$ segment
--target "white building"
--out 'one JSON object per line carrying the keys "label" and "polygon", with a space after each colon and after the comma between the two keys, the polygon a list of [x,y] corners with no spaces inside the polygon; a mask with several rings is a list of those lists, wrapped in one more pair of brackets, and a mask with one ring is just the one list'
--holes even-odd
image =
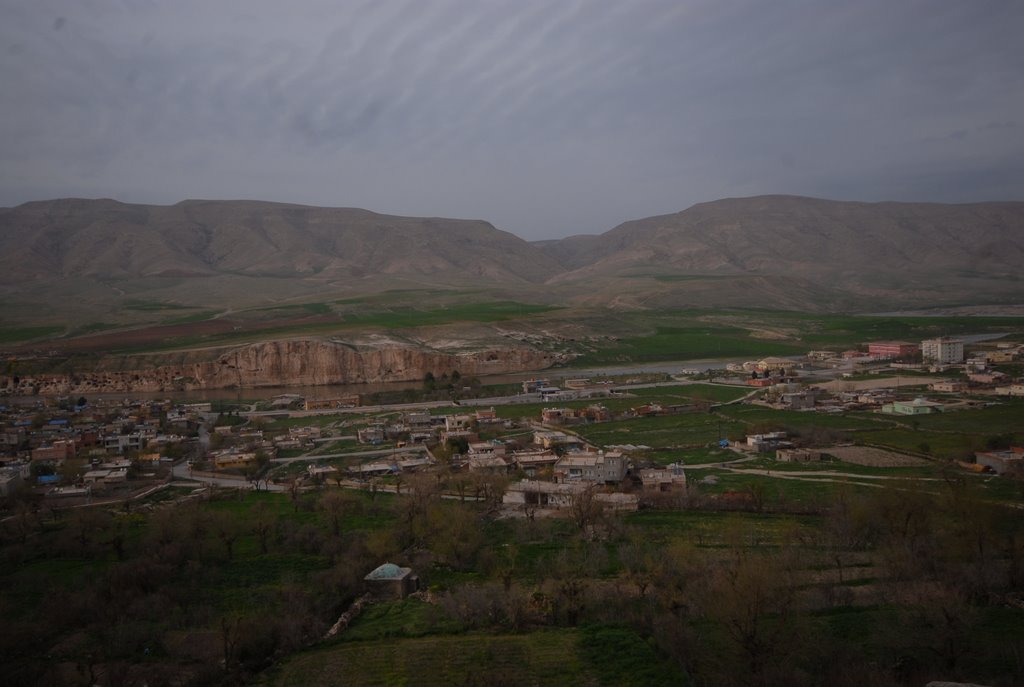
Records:
{"label": "white building", "polygon": [[941,364],[952,364],[964,362],[964,344],[962,340],[954,339],[947,337],[941,337],[941,338],[926,340],[921,343],[922,356],[925,361],[932,361]]}

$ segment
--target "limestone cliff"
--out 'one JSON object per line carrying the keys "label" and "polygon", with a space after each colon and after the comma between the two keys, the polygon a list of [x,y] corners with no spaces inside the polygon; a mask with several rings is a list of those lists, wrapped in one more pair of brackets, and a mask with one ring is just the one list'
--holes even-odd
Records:
{"label": "limestone cliff", "polygon": [[457,370],[463,375],[481,376],[544,369],[557,361],[554,354],[523,347],[506,347],[455,353],[408,346],[392,345],[373,347],[310,339],[299,339],[258,343],[208,354],[176,354],[105,358],[92,370],[60,375],[35,375],[0,380],[0,387],[15,393],[70,394],[106,392],[159,391],[327,385],[421,380],[427,372],[439,375]]}

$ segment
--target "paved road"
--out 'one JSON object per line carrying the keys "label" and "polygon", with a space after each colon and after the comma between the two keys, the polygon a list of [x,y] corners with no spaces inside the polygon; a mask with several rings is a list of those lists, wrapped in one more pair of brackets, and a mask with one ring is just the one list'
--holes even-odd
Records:
{"label": "paved road", "polygon": [[389,455],[395,455],[413,452],[425,452],[426,448],[420,444],[399,448],[393,448],[379,449],[362,451],[327,454],[308,454],[294,457],[284,458],[274,458],[270,461],[277,464],[287,464],[295,462],[306,462],[326,459],[348,457],[369,457]]}
{"label": "paved road", "polygon": [[[175,479],[180,480],[185,480],[210,484],[221,487],[250,490],[254,489],[254,484],[245,479],[239,480],[219,478],[203,476],[193,476],[187,464],[183,462],[172,467],[172,474]],[[286,491],[284,486],[261,482],[261,489],[273,492],[277,492]]]}

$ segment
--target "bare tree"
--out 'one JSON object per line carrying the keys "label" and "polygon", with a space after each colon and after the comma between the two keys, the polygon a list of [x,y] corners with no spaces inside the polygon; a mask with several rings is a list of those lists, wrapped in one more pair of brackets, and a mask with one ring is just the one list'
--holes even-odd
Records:
{"label": "bare tree", "polygon": [[353,510],[358,501],[353,495],[342,491],[328,491],[321,496],[318,503],[318,507],[327,517],[331,525],[333,534],[336,536],[340,534],[341,523],[345,515]]}
{"label": "bare tree", "polygon": [[272,532],[276,521],[275,515],[269,508],[265,502],[261,501],[252,509],[251,513],[252,531],[256,536],[260,546],[261,553],[265,554],[268,553],[268,542],[270,533]]}
{"label": "bare tree", "polygon": [[231,515],[227,513],[216,513],[211,518],[211,528],[214,534],[221,543],[229,560],[233,559],[234,550],[233,547],[235,542],[241,534],[241,529],[237,520]]}
{"label": "bare tree", "polygon": [[572,493],[569,500],[569,514],[576,527],[584,532],[594,526],[602,514],[603,510],[602,504],[596,499],[597,491],[597,485],[590,483],[584,487]]}

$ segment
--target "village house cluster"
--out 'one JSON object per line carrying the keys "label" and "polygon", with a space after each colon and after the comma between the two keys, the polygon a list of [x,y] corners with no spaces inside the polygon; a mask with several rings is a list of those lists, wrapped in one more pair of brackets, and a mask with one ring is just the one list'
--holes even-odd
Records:
{"label": "village house cluster", "polygon": [[[125,493],[149,480],[170,480],[170,465],[188,466],[187,476],[248,486],[262,481],[286,488],[295,481],[308,484],[348,480],[353,487],[414,472],[433,471],[503,480],[506,506],[565,508],[585,492],[612,509],[635,509],[647,496],[686,494],[686,475],[682,466],[647,464],[648,446],[593,446],[575,432],[588,424],[705,412],[715,405],[708,400],[671,404],[640,401],[627,407],[621,400],[637,385],[578,377],[562,379],[558,387],[545,377],[525,380],[519,394],[495,402],[543,404],[531,418],[496,412],[495,407],[453,406],[438,414],[425,407],[410,407],[394,413],[365,407],[359,394],[344,394],[312,399],[287,393],[257,403],[247,414],[216,414],[211,403],[177,403],[166,400],[93,400],[64,398],[23,406],[0,406],[0,498],[29,487],[51,498]],[[872,341],[852,352],[813,351],[803,358],[768,357],[708,372],[715,382],[750,389],[741,402],[793,411],[827,413],[870,411],[896,416],[925,415],[987,405],[1001,396],[1024,396],[1024,382],[996,369],[1021,358],[1022,346],[1005,343],[965,346],[964,340],[942,337],[921,342]],[[771,455],[781,463],[827,460],[828,445],[812,445],[777,432],[751,435],[731,446],[720,436],[720,446]],[[1020,448],[979,453],[968,468],[1013,474],[1024,464]],[[340,418],[324,424],[312,419],[325,414]],[[688,369],[677,379],[702,374]],[[289,469],[289,461],[299,461],[299,469]]]}
{"label": "village house cluster", "polygon": [[165,477],[175,459],[195,449],[198,430],[210,405],[189,406],[163,401],[130,400],[108,401],[64,398],[25,405],[0,405],[0,497],[10,497],[23,488],[33,490],[50,498],[76,498],[129,493],[135,487]]}

